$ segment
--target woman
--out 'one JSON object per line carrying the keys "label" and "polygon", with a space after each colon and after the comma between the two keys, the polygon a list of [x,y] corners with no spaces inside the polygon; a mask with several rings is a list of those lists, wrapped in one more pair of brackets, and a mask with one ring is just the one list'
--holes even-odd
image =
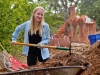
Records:
{"label": "woman", "polygon": [[[26,22],[16,27],[16,28],[12,35],[12,44],[16,44],[16,40],[20,32],[23,30],[25,31],[24,39],[24,43],[39,44],[45,45],[49,43],[50,41],[50,29],[48,24],[44,22],[44,9],[41,7],[39,6],[35,8],[32,13],[31,19],[30,21],[26,21]],[[28,66],[36,65],[37,61],[37,60],[41,62],[45,62],[48,58],[49,60],[49,52],[48,48],[43,48],[33,47],[23,46],[23,51],[21,52],[27,56],[27,62]]]}

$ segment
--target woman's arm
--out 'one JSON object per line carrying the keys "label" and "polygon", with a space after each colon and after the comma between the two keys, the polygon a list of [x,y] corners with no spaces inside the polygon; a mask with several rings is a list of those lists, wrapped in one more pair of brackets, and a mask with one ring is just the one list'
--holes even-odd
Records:
{"label": "woman's arm", "polygon": [[19,33],[23,30],[25,30],[25,25],[28,23],[26,22],[16,27],[15,30],[12,35],[12,41],[16,41],[17,37],[18,39]]}

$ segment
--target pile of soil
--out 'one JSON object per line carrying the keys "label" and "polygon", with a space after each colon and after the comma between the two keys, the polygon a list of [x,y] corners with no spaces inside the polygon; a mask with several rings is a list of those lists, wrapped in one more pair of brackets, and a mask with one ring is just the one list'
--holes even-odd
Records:
{"label": "pile of soil", "polygon": [[100,75],[100,41],[97,42],[91,46],[89,48],[89,52],[88,50],[85,54],[86,58],[85,56],[85,61],[89,61],[92,65],[81,75]]}
{"label": "pile of soil", "polygon": [[43,63],[39,63],[36,65],[31,67],[31,69],[36,68],[45,68],[52,67],[67,66],[81,66],[86,64],[87,63],[91,65],[88,69],[84,71],[81,75],[100,75],[100,41],[99,41],[94,44],[90,46],[86,46],[88,45],[82,47],[82,46],[79,48],[74,48],[76,49],[72,51],[71,56],[69,52],[70,51],[66,51],[54,50],[50,50],[51,56],[51,57],[48,61]]}
{"label": "pile of soil", "polygon": [[80,56],[82,55],[76,54],[74,53],[70,54],[66,51],[59,51],[59,53],[54,56],[47,61],[42,63],[38,62],[37,65],[31,67],[32,69],[35,68],[44,68],[53,67],[66,66],[82,66],[88,62],[86,62],[84,61],[84,57]]}

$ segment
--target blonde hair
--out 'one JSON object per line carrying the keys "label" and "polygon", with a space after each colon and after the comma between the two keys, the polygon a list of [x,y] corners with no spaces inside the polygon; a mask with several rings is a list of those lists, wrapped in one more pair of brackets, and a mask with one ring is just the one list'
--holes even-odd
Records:
{"label": "blonde hair", "polygon": [[[32,13],[31,20],[30,31],[31,35],[34,34],[36,34],[35,23],[34,14],[38,9],[42,9],[44,11],[43,7],[39,6],[35,8]],[[42,27],[44,20],[44,15],[42,21],[40,21],[39,26],[39,35],[42,36],[42,30],[43,32]]]}

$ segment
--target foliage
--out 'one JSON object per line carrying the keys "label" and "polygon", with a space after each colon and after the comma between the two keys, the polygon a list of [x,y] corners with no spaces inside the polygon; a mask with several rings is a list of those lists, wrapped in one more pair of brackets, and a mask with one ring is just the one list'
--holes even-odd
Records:
{"label": "foliage", "polygon": [[100,0],[81,0],[80,5],[79,3],[79,8],[77,8],[81,10],[78,11],[80,15],[85,14],[91,18],[95,21],[96,21],[97,25],[100,26],[100,16],[99,11],[100,13],[99,7],[100,9],[99,3],[100,5]]}
{"label": "foliage", "polygon": [[[65,21],[69,19],[70,7],[72,4],[73,6],[73,2],[77,7],[77,3],[78,4],[80,0],[45,0],[48,4],[49,7],[47,8],[51,9],[54,13],[61,15],[59,16],[63,16],[64,20]],[[43,0],[41,0],[41,1],[42,1]]]}
{"label": "foliage", "polygon": [[[12,44],[11,46],[11,37],[14,30],[16,26],[24,22],[30,18],[31,13],[33,9],[36,5],[34,3],[34,5],[29,3],[28,0],[1,0],[0,3],[0,7],[3,7],[1,8],[0,9],[0,15],[1,13],[0,18],[1,22],[0,23],[0,27],[1,25],[0,30],[0,35],[3,35],[1,36],[0,36],[1,40],[0,38],[0,43],[5,47],[8,52],[12,52],[13,48],[11,51]],[[16,46],[14,49],[14,50],[21,49],[21,47],[17,48]],[[24,36],[22,34],[24,33],[19,34],[22,36]]]}
{"label": "foliage", "polygon": [[[46,10],[45,15],[45,20],[50,26],[51,30],[51,34],[53,34],[56,30],[57,28],[55,27],[59,27],[59,25],[63,23],[63,17],[62,17],[57,14],[52,13],[50,9],[47,8],[48,5],[47,2],[43,1],[39,1],[35,2],[32,0],[1,0],[0,3],[0,7],[3,7],[1,8],[0,9],[0,22],[1,20],[0,24],[1,28],[0,26],[0,44],[2,44],[6,50],[14,55],[16,53],[20,53],[22,49],[22,46],[13,46],[11,43],[12,34],[14,30],[16,27],[17,26],[26,21],[27,20],[29,20],[31,16],[31,14],[33,10],[36,6],[43,6],[45,9]],[[17,40],[18,41],[23,42],[23,38],[24,32],[21,32]],[[0,50],[1,51],[2,51],[1,47]],[[53,32],[52,30],[53,28]]]}

